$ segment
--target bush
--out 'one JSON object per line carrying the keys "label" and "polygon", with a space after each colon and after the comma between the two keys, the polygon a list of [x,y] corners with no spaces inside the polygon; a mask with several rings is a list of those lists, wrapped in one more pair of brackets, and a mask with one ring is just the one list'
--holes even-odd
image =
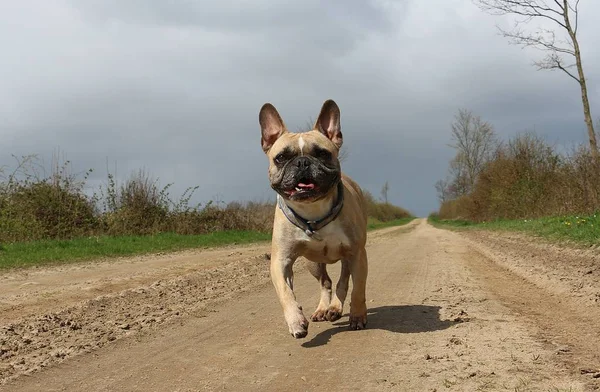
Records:
{"label": "bush", "polygon": [[65,162],[61,167],[57,167],[51,175],[41,179],[35,169],[35,160],[31,157],[26,157],[18,161],[17,170],[6,177],[4,182],[0,184],[0,241],[34,240],[45,238],[68,238],[84,235],[93,230],[97,223],[96,211],[93,201],[83,193],[83,187],[84,181],[77,181],[75,176],[69,173],[69,161]]}
{"label": "bush", "polygon": [[33,155],[17,159],[17,167],[11,174],[5,174],[6,168],[0,169],[0,242],[14,242],[47,239],[66,239],[89,235],[140,235],[170,232],[181,234],[201,234],[224,230],[248,230],[266,232],[271,230],[275,203],[231,203],[226,205],[210,202],[205,205],[190,206],[189,202],[198,187],[188,188],[179,199],[172,199],[169,193],[171,184],[163,186],[143,169],[135,172],[122,185],[118,185],[110,173],[107,183],[90,196],[83,192],[89,171],[81,178],[70,173],[70,162],[66,161],[61,166],[57,166],[49,176],[41,176],[42,167]]}
{"label": "bush", "polygon": [[400,207],[393,205],[389,203],[381,202],[376,201],[372,194],[369,191],[363,190],[363,192],[367,205],[367,212],[369,216],[378,220],[382,222],[385,222],[403,218],[412,217],[411,213],[404,209]]}
{"label": "bush", "polygon": [[600,162],[592,158],[589,148],[581,146],[570,154],[560,154],[555,148],[534,133],[526,133],[511,139],[482,170],[478,177],[472,192],[456,199],[443,202],[440,207],[439,216],[443,219],[467,219],[475,221],[483,221],[499,219],[511,219],[534,218],[553,215],[576,214],[592,214],[600,208]]}
{"label": "bush", "polygon": [[473,205],[471,198],[468,196],[463,196],[457,199],[446,201],[441,204],[440,209],[438,215],[440,219],[466,219],[472,215]]}
{"label": "bush", "polygon": [[[132,175],[115,193],[113,189],[107,190],[107,194],[114,195],[111,210],[104,218],[109,234],[154,234],[162,231],[167,221],[169,214],[169,205],[170,201],[167,192],[170,185],[160,188],[157,179],[153,179],[146,171],[140,170]],[[110,186],[115,187],[114,182],[109,182]]]}

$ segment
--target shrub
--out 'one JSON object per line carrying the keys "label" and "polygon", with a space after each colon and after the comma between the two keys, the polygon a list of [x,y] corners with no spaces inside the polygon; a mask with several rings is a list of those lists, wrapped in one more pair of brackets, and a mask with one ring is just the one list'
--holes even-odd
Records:
{"label": "shrub", "polygon": [[169,213],[169,199],[168,192],[169,185],[160,188],[157,179],[153,179],[145,170],[140,170],[131,175],[129,179],[119,188],[117,193],[107,190],[107,194],[115,194],[115,201],[111,206],[111,210],[104,218],[109,234],[153,234],[162,231],[167,221]]}
{"label": "shrub", "polygon": [[516,136],[500,149],[494,158],[488,162],[478,176],[473,191],[461,197],[443,202],[440,207],[439,216],[443,219],[467,219],[478,221],[506,219],[534,218],[553,215],[576,214],[592,214],[600,208],[600,162],[593,158],[588,148],[581,146],[569,154],[561,154],[544,140],[532,132]]}
{"label": "shrub", "polygon": [[0,241],[33,240],[45,238],[61,239],[84,235],[94,229],[97,224],[96,210],[93,201],[83,193],[83,186],[88,173],[83,181],[77,181],[77,177],[69,172],[70,164],[67,160],[62,166],[56,167],[51,175],[46,177],[40,177],[35,169],[35,160],[31,157],[24,157],[18,161],[17,170],[6,177],[4,182],[0,186]]}
{"label": "shrub", "polygon": [[367,205],[367,212],[369,216],[383,222],[385,222],[408,217],[412,216],[410,212],[400,207],[393,205],[389,203],[381,202],[376,201],[372,194],[369,191],[363,190],[363,192]]}

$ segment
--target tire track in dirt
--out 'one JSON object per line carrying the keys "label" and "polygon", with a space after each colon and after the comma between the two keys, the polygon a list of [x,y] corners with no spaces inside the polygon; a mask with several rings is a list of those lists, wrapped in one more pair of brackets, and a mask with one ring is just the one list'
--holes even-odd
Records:
{"label": "tire track in dirt", "polygon": [[[554,350],[559,360],[566,364],[574,374],[583,374],[590,378],[600,379],[600,253],[591,249],[577,249],[562,247],[539,239],[516,233],[478,231],[460,233],[469,240],[469,245],[478,251],[483,257],[476,257],[472,263],[475,274],[484,279],[487,289],[491,292],[520,316],[529,321],[532,330],[536,331],[538,339]],[[589,388],[595,390],[600,389],[600,382],[591,382]]]}
{"label": "tire track in dirt", "polygon": [[229,263],[217,268],[189,274],[173,280],[159,280],[148,286],[129,289],[113,294],[104,295],[63,310],[32,317],[0,327],[0,379],[7,380],[17,376],[37,371],[47,366],[84,352],[92,351],[118,339],[138,333],[144,330],[156,328],[174,319],[189,316],[199,317],[211,311],[211,307],[234,296],[264,284],[268,279],[267,259],[263,256]]}

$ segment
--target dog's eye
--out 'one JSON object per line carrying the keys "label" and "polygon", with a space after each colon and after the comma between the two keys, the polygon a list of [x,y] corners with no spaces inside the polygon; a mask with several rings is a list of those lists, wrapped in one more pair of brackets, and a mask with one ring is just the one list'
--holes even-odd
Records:
{"label": "dog's eye", "polygon": [[279,153],[274,159],[275,163],[280,164],[284,162],[285,160],[285,155],[283,153]]}
{"label": "dog's eye", "polygon": [[315,154],[317,158],[324,160],[329,160],[331,157],[332,156],[330,152],[326,150],[322,149],[319,149],[314,152],[317,154]]}

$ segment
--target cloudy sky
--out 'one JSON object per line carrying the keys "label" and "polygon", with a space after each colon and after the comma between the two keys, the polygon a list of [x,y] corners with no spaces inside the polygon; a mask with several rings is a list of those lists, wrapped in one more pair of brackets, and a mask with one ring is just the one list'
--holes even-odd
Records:
{"label": "cloudy sky", "polygon": [[[448,146],[450,124],[458,108],[467,108],[491,122],[503,138],[532,128],[560,145],[586,140],[578,85],[564,74],[537,71],[530,65],[541,53],[509,45],[496,31],[495,24],[509,27],[511,20],[485,15],[468,0],[243,1],[161,0],[20,0],[0,3],[0,164],[12,164],[11,155],[39,154],[48,163],[56,150],[73,162],[74,170],[95,169],[91,184],[98,184],[105,178],[107,163],[123,179],[136,169],[144,167],[164,183],[174,182],[175,195],[190,185],[200,185],[196,200],[261,200],[274,198],[267,181],[267,161],[261,149],[258,112],[263,102],[273,102],[291,130],[298,130],[317,115],[323,101],[331,97],[340,105],[345,145],[349,153],[342,168],[365,188],[377,194],[386,179],[390,185],[389,200],[423,216],[438,207],[433,183],[444,176],[453,151]],[[600,116],[600,53],[598,49],[600,1],[586,0],[581,1],[580,38],[595,118]]]}

